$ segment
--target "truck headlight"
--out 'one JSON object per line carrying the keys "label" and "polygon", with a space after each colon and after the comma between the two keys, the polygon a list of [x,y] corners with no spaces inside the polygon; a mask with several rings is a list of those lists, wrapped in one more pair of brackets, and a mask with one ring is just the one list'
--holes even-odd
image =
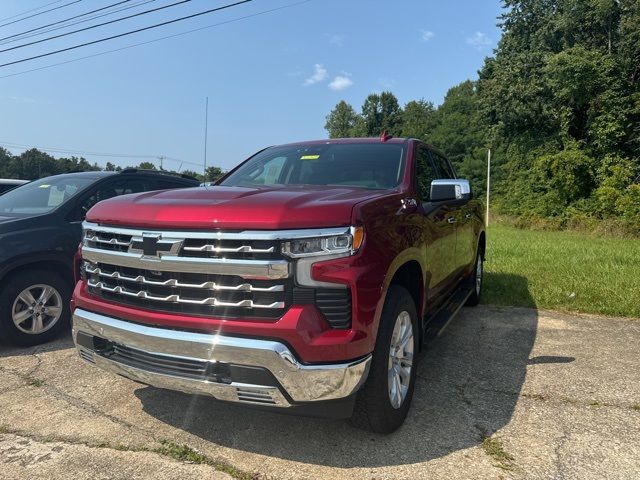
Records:
{"label": "truck headlight", "polygon": [[339,235],[311,238],[304,238],[292,240],[283,243],[282,248],[283,254],[293,258],[299,258],[316,256],[337,255],[346,254],[350,255],[355,253],[361,245],[364,237],[364,232],[362,227],[350,227],[349,231]]}
{"label": "truck headlight", "polygon": [[343,284],[335,284],[316,280],[311,277],[313,263],[346,257],[355,254],[360,248],[364,239],[364,227],[351,227],[342,233],[320,237],[293,239],[282,243],[282,250],[283,254],[295,259],[295,277],[297,285],[312,287],[343,288],[348,288]]}

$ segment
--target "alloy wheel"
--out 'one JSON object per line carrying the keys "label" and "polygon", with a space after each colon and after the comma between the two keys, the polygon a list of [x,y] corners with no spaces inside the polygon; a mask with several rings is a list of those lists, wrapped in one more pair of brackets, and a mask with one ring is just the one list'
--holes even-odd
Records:
{"label": "alloy wheel", "polygon": [[25,333],[33,335],[40,334],[50,329],[57,323],[61,316],[63,311],[63,301],[59,292],[53,286],[42,284],[37,284],[28,287],[19,294],[13,304],[12,311],[12,320],[17,329]]}
{"label": "alloy wheel", "polygon": [[388,391],[391,404],[396,409],[400,408],[406,397],[410,384],[414,350],[414,337],[413,324],[409,313],[403,310],[397,317],[391,339],[388,366]]}

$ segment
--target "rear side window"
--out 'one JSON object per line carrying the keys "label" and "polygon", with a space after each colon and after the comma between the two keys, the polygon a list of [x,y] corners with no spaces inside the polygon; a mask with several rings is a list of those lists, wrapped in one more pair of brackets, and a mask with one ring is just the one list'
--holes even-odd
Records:
{"label": "rear side window", "polygon": [[439,154],[432,151],[431,153],[437,173],[439,179],[452,179],[456,177],[447,159]]}

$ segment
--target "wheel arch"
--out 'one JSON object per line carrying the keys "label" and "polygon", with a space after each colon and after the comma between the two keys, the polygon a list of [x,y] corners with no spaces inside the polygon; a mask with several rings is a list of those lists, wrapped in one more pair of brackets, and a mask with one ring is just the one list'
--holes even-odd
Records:
{"label": "wheel arch", "polygon": [[413,299],[415,304],[419,324],[421,324],[422,317],[424,313],[425,303],[425,289],[427,272],[421,260],[420,251],[416,248],[412,248],[397,256],[391,265],[385,278],[381,297],[376,312],[376,322],[374,338],[377,338],[383,308],[388,296],[390,285],[397,285],[406,288]]}
{"label": "wheel arch", "polygon": [[0,284],[4,284],[10,278],[25,271],[32,270],[46,270],[58,274],[68,281],[70,286],[73,286],[73,274],[72,261],[61,257],[60,255],[45,254],[19,258],[3,268],[0,274]]}

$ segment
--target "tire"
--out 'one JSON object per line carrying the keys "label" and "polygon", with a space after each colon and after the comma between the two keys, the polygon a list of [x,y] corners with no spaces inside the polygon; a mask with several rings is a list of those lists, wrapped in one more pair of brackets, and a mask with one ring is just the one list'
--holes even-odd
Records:
{"label": "tire", "polygon": [[470,278],[473,283],[473,291],[467,300],[466,305],[469,306],[475,306],[479,304],[482,291],[484,270],[483,266],[484,262],[484,256],[482,251],[478,247],[478,252],[476,257],[474,269]]}
{"label": "tire", "polygon": [[[391,433],[402,425],[410,408],[416,380],[416,367],[415,362],[417,358],[419,331],[415,304],[409,292],[403,287],[392,285],[389,289],[381,317],[381,321],[367,381],[357,396],[353,414],[349,422],[355,427],[379,433]],[[411,325],[412,335],[400,353],[404,360],[392,359],[392,344],[401,334],[401,325]],[[392,395],[392,377],[397,377],[401,385],[400,392],[405,391],[404,396],[400,393],[400,403],[397,405],[398,395]],[[410,359],[409,375],[403,370],[404,375],[395,375],[391,372],[400,371],[400,366],[408,364]],[[399,369],[393,371],[395,365]]]}
{"label": "tire", "polygon": [[[31,346],[40,344],[51,340],[57,336],[69,325],[70,311],[69,301],[71,296],[71,285],[63,277],[51,271],[34,269],[20,272],[12,276],[5,281],[0,293],[0,339],[19,346]],[[46,301],[40,303],[46,296]]]}

